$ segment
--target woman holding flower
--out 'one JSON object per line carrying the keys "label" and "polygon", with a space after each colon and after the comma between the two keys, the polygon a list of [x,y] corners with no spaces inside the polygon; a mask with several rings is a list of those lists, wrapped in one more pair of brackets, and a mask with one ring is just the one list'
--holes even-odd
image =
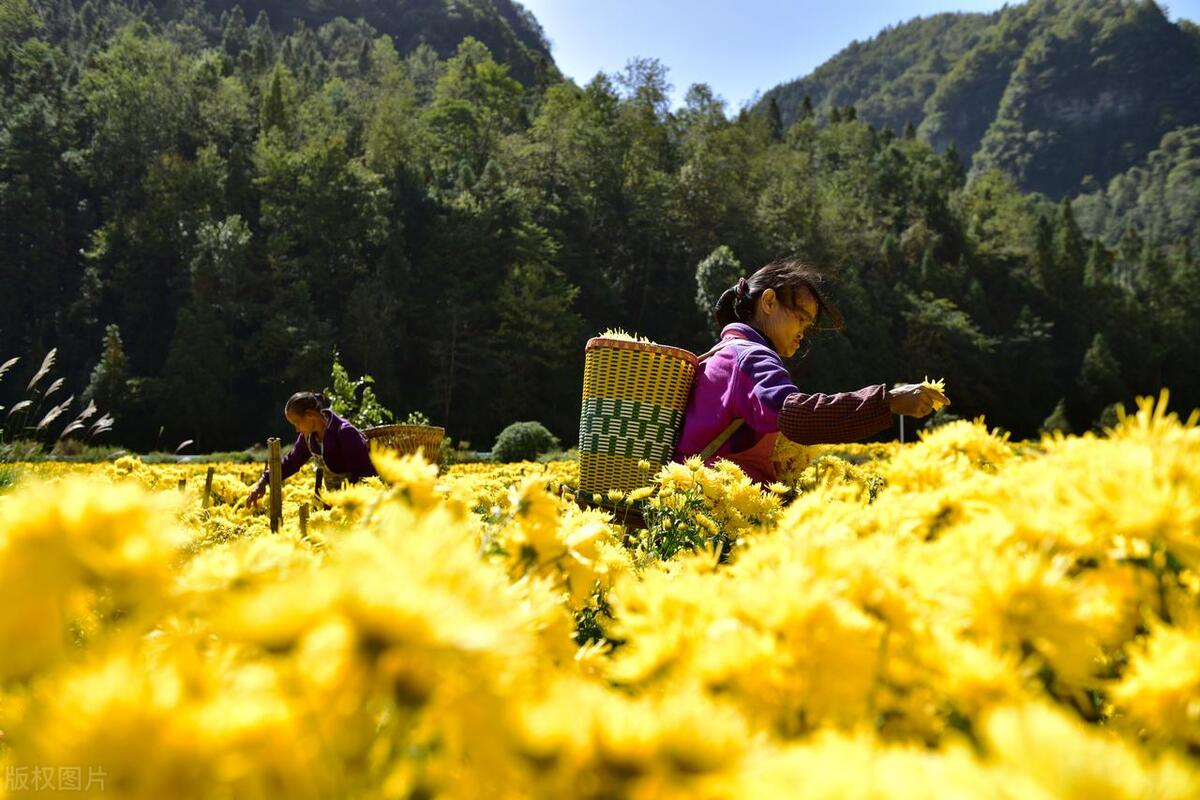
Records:
{"label": "woman holding flower", "polygon": [[767,484],[776,478],[772,454],[779,434],[800,444],[839,443],[857,441],[883,431],[893,423],[893,414],[921,417],[950,402],[939,390],[919,384],[903,384],[889,390],[884,384],[868,386],[854,392],[831,394],[803,393],[794,383],[783,361],[796,353],[820,315],[827,317],[839,330],[843,325],[839,312],[825,300],[821,288],[825,278],[817,269],[796,261],[774,261],[722,293],[714,312],[721,331],[719,343],[704,356],[691,394],[675,456],[678,461],[700,453],[710,463],[719,457],[736,463],[753,479]]}

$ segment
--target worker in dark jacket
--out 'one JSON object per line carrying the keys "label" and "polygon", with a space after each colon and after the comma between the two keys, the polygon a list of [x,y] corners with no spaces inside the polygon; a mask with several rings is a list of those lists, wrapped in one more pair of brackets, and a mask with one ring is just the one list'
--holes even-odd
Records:
{"label": "worker in dark jacket", "polygon": [[[353,482],[376,474],[364,434],[348,421],[332,411],[328,400],[320,393],[300,392],[293,395],[285,406],[285,416],[297,431],[297,438],[291,450],[282,460],[282,478],[286,480],[312,458],[323,469],[326,479],[335,482],[346,480]],[[269,469],[263,473],[247,499],[247,505],[255,505],[263,495],[269,482]]]}

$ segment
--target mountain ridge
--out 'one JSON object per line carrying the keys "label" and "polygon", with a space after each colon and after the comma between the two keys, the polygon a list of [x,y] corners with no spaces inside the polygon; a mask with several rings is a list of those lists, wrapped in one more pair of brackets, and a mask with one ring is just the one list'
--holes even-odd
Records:
{"label": "mountain ridge", "polygon": [[1037,0],[990,14],[951,13],[919,18],[885,29],[867,42],[855,42],[803,78],[776,86],[762,96],[763,107],[774,101],[786,126],[803,114],[803,98],[807,96],[817,117],[829,117],[834,109],[854,106],[858,117],[877,126],[898,129],[913,123],[919,136],[941,150],[953,145],[975,174],[996,166],[1012,175],[1023,188],[1056,197],[1079,194],[1088,177],[1103,185],[1147,156],[1171,130],[1200,123],[1200,107],[1191,99],[1200,94],[1200,29],[1185,20],[1173,24],[1156,3],[1125,0]]}

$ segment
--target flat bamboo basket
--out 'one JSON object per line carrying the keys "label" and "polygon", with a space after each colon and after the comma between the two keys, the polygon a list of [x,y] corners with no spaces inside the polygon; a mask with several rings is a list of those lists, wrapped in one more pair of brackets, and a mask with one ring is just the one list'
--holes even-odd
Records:
{"label": "flat bamboo basket", "polygon": [[434,426],[399,424],[393,424],[366,428],[363,432],[369,443],[374,442],[381,446],[394,450],[401,455],[414,454],[421,450],[428,461],[436,461],[445,432],[445,428]]}
{"label": "flat bamboo basket", "polygon": [[[604,493],[613,489],[628,491],[645,485],[672,457],[699,362],[694,354],[686,350],[662,345],[605,337],[590,339],[586,346],[579,438],[581,494]],[[643,461],[649,464],[648,469],[638,465]]]}

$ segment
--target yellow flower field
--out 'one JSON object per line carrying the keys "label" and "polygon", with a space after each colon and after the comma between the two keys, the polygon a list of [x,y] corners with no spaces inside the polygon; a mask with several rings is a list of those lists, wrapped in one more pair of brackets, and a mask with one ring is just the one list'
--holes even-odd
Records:
{"label": "yellow flower field", "polygon": [[[375,452],[380,477],[326,496],[330,508],[316,507],[308,471],[285,484],[283,528],[272,535],[265,511],[238,507],[262,467],[218,465],[209,508],[201,502],[206,465],[148,466],[131,457],[106,465],[27,464],[0,501],[0,798],[62,794],[141,798],[925,798],[1197,798],[1200,787],[1200,427],[1166,412],[1166,397],[1143,405],[1109,434],[1013,443],[977,422],[949,422],[911,445],[780,446],[781,483],[760,490],[732,466],[668,465],[636,492],[604,500],[637,507],[647,524],[627,531],[602,510],[581,510],[570,497],[578,474],[573,463],[457,466],[442,472],[418,459]],[[303,533],[298,509],[313,506]]]}

